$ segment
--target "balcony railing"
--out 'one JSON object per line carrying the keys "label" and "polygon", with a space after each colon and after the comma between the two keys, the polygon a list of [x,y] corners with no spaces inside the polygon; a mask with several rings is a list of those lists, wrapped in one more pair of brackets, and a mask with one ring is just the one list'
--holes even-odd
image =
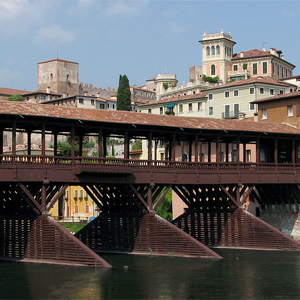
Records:
{"label": "balcony railing", "polygon": [[92,170],[98,171],[113,172],[117,169],[130,171],[136,169],[152,169],[187,170],[191,170],[217,172],[227,172],[231,170],[237,170],[240,172],[277,171],[300,171],[300,163],[277,163],[229,162],[190,162],[168,161],[156,161],[124,159],[120,158],[105,158],[83,157],[77,157],[72,159],[71,157],[53,156],[14,155],[0,155],[0,169],[3,167],[38,167],[36,168],[45,167],[70,168],[82,172]]}
{"label": "balcony railing", "polygon": [[240,112],[238,111],[230,111],[226,112],[222,112],[222,119],[235,119],[239,118],[239,116]]}

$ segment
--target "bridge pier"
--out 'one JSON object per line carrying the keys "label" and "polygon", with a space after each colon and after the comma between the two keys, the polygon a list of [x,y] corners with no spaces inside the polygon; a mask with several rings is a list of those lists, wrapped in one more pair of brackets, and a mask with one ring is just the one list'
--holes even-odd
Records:
{"label": "bridge pier", "polygon": [[81,230],[75,236],[90,248],[96,252],[127,253],[149,255],[155,255],[189,257],[201,257],[217,259],[222,259],[220,256],[204,245],[169,222],[160,217],[156,213],[150,212],[143,214],[127,214],[103,213]]}

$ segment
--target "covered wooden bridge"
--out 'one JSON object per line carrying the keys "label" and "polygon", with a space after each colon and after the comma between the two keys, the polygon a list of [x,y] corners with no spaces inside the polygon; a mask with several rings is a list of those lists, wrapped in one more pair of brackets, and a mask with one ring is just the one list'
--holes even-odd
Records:
{"label": "covered wooden bridge", "polygon": [[[222,258],[209,248],[217,246],[285,250],[300,250],[300,243],[287,236],[244,209],[245,203],[254,201],[262,205],[269,203],[290,203],[298,205],[300,201],[300,167],[299,158],[300,130],[289,125],[260,123],[246,121],[175,117],[117,111],[92,110],[0,101],[0,257],[5,259],[40,260],[50,262],[110,266],[94,252],[114,252],[187,256]],[[69,185],[81,185],[101,210],[100,216],[73,237],[49,216],[49,211],[63,194]],[[170,223],[158,216],[155,211],[170,189],[184,202],[187,208],[183,214]],[[122,139],[124,147],[124,159],[107,158],[106,145],[108,137]],[[130,141],[138,139],[147,140],[146,158],[139,160],[129,159]],[[94,137],[97,142],[97,154],[92,157],[83,156],[83,141],[85,136]],[[69,138],[71,145],[71,157],[58,156],[57,144],[62,135]],[[41,155],[31,155],[32,136],[40,135]],[[21,134],[26,137],[27,154],[17,154],[17,137]],[[11,141],[11,154],[3,154],[4,135]],[[46,147],[49,136],[53,142],[54,155],[46,155]],[[157,148],[159,144],[164,146],[164,160],[157,160]],[[184,146],[188,149],[188,161],[182,161]],[[79,155],[75,156],[75,143],[79,143]]]}

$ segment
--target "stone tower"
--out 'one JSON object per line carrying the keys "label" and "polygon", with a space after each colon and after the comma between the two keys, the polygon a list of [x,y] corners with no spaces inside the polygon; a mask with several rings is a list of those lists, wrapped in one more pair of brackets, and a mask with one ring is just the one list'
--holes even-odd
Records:
{"label": "stone tower", "polygon": [[50,87],[50,92],[60,94],[66,96],[79,95],[79,72],[78,63],[64,60],[60,59],[55,59],[53,60],[38,63],[38,90],[46,92]]}
{"label": "stone tower", "polygon": [[220,33],[210,34],[206,34],[206,30],[203,36],[203,40],[199,41],[202,45],[202,66],[204,75],[213,77],[218,76],[223,82],[227,82],[227,76],[228,72],[232,70],[232,64],[231,60],[233,56],[233,47],[236,43],[232,39],[231,33],[225,34],[222,28]]}

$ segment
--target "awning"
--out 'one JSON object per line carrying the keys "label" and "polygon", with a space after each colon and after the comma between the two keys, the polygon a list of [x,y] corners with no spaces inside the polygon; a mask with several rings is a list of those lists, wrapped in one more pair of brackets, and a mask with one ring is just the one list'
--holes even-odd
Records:
{"label": "awning", "polygon": [[175,107],[174,106],[174,104],[169,104],[164,107],[169,108]]}

